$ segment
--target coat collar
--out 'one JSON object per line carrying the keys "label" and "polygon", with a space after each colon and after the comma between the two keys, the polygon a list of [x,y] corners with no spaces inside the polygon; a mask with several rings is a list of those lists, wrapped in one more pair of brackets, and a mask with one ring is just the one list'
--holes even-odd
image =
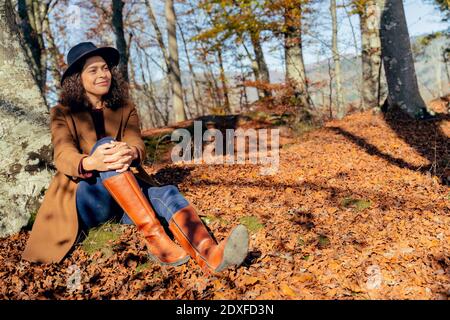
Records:
{"label": "coat collar", "polygon": [[[91,148],[97,140],[97,138],[94,124],[90,111],[86,110],[81,112],[71,113],[74,120],[78,137],[85,140]],[[116,140],[120,140],[119,133],[122,124],[123,112],[124,106],[115,110],[108,108],[103,108],[103,113],[105,125],[105,132],[107,136],[113,136]]]}

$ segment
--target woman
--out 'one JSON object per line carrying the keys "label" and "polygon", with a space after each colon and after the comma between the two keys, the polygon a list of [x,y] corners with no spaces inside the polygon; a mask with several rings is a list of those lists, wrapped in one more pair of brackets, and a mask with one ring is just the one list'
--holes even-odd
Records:
{"label": "woman", "polygon": [[[62,77],[61,83],[62,89],[58,105],[51,109],[51,130],[55,164],[57,172],[50,184],[38,213],[22,257],[26,260],[45,263],[60,262],[68,253],[82,232],[112,219],[119,218],[121,223],[134,223],[144,238],[151,258],[164,265],[181,265],[191,257],[206,271],[219,272],[230,266],[242,264],[248,249],[248,233],[245,227],[240,225],[233,229],[230,235],[219,244],[213,240],[193,207],[181,194],[175,186],[171,185],[157,187],[152,185],[152,181],[141,166],[145,157],[145,146],[140,134],[139,119],[135,108],[129,100],[127,84],[122,80],[117,68],[120,58],[119,52],[114,48],[108,47],[97,48],[92,42],[82,42],[70,49],[67,56],[68,66]],[[181,247],[174,243],[165,232],[158,218],[164,219]]]}

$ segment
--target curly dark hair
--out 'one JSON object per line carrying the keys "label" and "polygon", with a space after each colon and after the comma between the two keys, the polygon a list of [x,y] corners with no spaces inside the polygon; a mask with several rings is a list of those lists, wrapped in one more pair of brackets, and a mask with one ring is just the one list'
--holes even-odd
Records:
{"label": "curly dark hair", "polygon": [[[72,112],[78,112],[91,109],[93,107],[86,95],[81,79],[81,66],[83,66],[85,61],[80,63],[80,67],[73,73],[67,76],[64,80],[61,91],[59,95],[58,104],[69,107]],[[117,66],[110,67],[111,75],[111,85],[108,93],[103,96],[102,99],[105,103],[105,107],[116,109],[120,108],[130,103],[129,90],[128,84],[123,77]]]}

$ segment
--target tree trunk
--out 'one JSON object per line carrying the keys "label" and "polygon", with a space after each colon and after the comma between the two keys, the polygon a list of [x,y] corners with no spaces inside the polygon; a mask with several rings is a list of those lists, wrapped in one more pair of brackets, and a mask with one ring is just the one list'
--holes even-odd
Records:
{"label": "tree trunk", "polygon": [[[258,67],[258,76],[259,76],[258,80],[265,83],[270,84],[270,77],[268,68],[265,59],[260,40],[260,36],[259,32],[250,32],[250,36],[252,44],[254,49],[255,57],[255,61]],[[271,97],[271,91],[264,89],[262,91],[265,97]]]}
{"label": "tree trunk", "polygon": [[[243,47],[246,52],[247,56],[251,63],[251,67],[255,80],[259,80],[260,79],[260,75],[259,66],[256,60],[252,55],[246,45],[244,41],[242,43]],[[256,87],[258,96],[261,99],[265,97],[264,91]]]}
{"label": "tree trunk", "polygon": [[332,46],[334,65],[334,70],[336,89],[336,98],[337,118],[341,119],[345,116],[344,104],[344,100],[342,91],[341,80],[341,74],[340,59],[338,47],[337,17],[336,0],[330,0],[330,8],[332,19]]}
{"label": "tree trunk", "polygon": [[362,54],[363,98],[363,109],[365,110],[378,107],[379,83],[379,77],[381,62],[380,22],[381,18],[381,11],[384,5],[384,0],[368,0],[359,11],[362,49],[361,56]]}
{"label": "tree trunk", "polygon": [[[346,5],[342,5],[345,10],[348,21],[352,31],[353,42],[355,47],[355,57],[358,57],[360,53],[360,48],[359,50],[357,38],[355,30],[351,17],[352,13],[349,12],[347,8],[348,4]],[[360,76],[356,81],[358,82],[359,92],[359,109],[363,110],[364,106],[364,95],[362,77],[362,73],[361,71]],[[362,62],[361,60],[361,64],[362,66]]]}
{"label": "tree trunk", "polygon": [[293,83],[295,95],[300,102],[302,108],[310,109],[312,104],[311,98],[309,94],[306,76],[306,71],[303,57],[302,34],[301,9],[288,6],[285,9],[285,17],[286,32],[284,33],[285,41],[284,45],[285,57],[286,83],[289,81]]}
{"label": "tree trunk", "polygon": [[180,27],[178,23],[177,23],[184,46],[184,49],[187,60],[188,65],[191,75],[191,81],[190,81],[193,99],[194,100],[196,115],[197,117],[201,115],[200,113],[201,95],[199,100],[198,95],[196,94],[200,92],[199,87],[199,82],[193,67],[187,47],[187,43],[184,34],[183,28]]}
{"label": "tree trunk", "polygon": [[128,48],[124,33],[123,18],[123,12],[124,2],[121,0],[112,0],[112,9],[113,13],[112,18],[112,24],[116,40],[116,46],[121,56],[119,68],[123,77],[125,81],[129,82],[128,68],[128,64],[129,56]]}
{"label": "tree trunk", "polygon": [[18,3],[18,12],[20,20],[20,28],[23,38],[25,52],[28,57],[28,63],[32,71],[32,75],[37,83],[45,102],[46,87],[47,57],[47,53],[44,41],[44,22],[51,1],[19,0]]}
{"label": "tree trunk", "polygon": [[55,91],[55,95],[59,97],[59,90],[61,79],[61,65],[64,60],[63,54],[59,50],[54,40],[53,34],[50,28],[48,16],[44,22],[46,33],[46,37],[48,45],[48,50],[50,58],[51,66],[51,71],[53,80],[53,84],[49,89]]}
{"label": "tree trunk", "polygon": [[170,68],[169,77],[171,84],[173,97],[174,121],[178,122],[186,120],[186,114],[184,108],[183,96],[183,92],[181,78],[181,74],[179,66],[178,49],[176,30],[176,17],[173,0],[165,0],[165,11],[167,27],[168,37],[168,47],[170,64]]}
{"label": "tree trunk", "polygon": [[220,78],[222,85],[222,89],[224,100],[224,107],[225,113],[231,114],[232,113],[229,99],[229,94],[227,82],[223,63],[222,52],[221,53],[222,48],[218,48],[217,53],[218,53],[218,57],[220,72]]}
{"label": "tree trunk", "polygon": [[52,150],[49,129],[49,114],[41,92],[33,77],[32,72],[27,60],[23,42],[19,34],[19,30],[15,23],[15,16],[10,0],[0,0],[0,148],[2,156],[0,162],[0,237],[4,237],[15,233],[28,223],[31,214],[38,210],[53,173]]}
{"label": "tree trunk", "polygon": [[425,103],[420,95],[416,76],[408,30],[402,1],[394,0],[386,0],[385,5],[382,11],[380,35],[381,37],[382,55],[387,82],[389,91],[387,101],[387,109],[391,108],[398,107],[412,118],[421,118],[427,115]]}

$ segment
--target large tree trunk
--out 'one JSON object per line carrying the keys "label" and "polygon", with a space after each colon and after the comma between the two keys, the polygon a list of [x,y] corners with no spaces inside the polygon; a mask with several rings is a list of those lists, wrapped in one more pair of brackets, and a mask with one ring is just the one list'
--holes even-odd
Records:
{"label": "large tree trunk", "polygon": [[128,65],[129,55],[128,48],[124,33],[123,18],[123,12],[124,2],[121,0],[112,0],[112,9],[113,13],[112,18],[112,24],[115,35],[116,41],[117,50],[118,50],[121,56],[119,68],[124,79],[128,82],[129,80],[128,69]]}
{"label": "large tree trunk", "polygon": [[362,51],[361,53],[362,57],[363,93],[363,109],[367,110],[367,109],[379,107],[379,103],[378,99],[379,93],[379,80],[381,68],[381,54],[380,27],[381,13],[385,0],[369,0],[361,5],[358,11],[360,16],[360,22]]}
{"label": "large tree trunk", "polygon": [[332,19],[332,46],[334,65],[334,69],[336,89],[336,96],[337,118],[341,119],[345,116],[344,104],[344,100],[342,91],[341,78],[341,74],[340,59],[338,47],[338,42],[337,19],[337,15],[336,0],[330,0],[330,8]]}
{"label": "large tree trunk", "polygon": [[26,55],[19,34],[10,0],[0,0],[0,148],[1,152],[0,169],[0,237],[4,237],[17,232],[28,223],[31,213],[35,213],[38,209],[53,172],[51,142],[48,123],[49,115],[42,95],[33,77],[31,69],[26,59]]}
{"label": "large tree trunk", "polygon": [[301,8],[294,7],[291,5],[285,8],[285,17],[286,32],[284,33],[285,39],[284,47],[285,59],[286,81],[293,82],[295,95],[300,102],[302,108],[310,109],[312,102],[308,91],[308,87],[306,77],[306,71],[303,57],[302,36],[302,25]]}
{"label": "large tree trunk", "polygon": [[417,81],[413,59],[409,35],[404,11],[403,2],[398,0],[386,0],[382,13],[380,34],[381,38],[382,54],[385,72],[389,90],[387,102],[387,109],[391,108],[398,107],[411,117],[416,118],[421,118],[427,114],[426,110],[426,106],[420,94]]}
{"label": "large tree trunk", "polygon": [[186,114],[184,108],[183,96],[183,92],[181,78],[181,74],[179,64],[178,51],[178,47],[176,31],[176,17],[173,0],[165,0],[165,11],[167,27],[168,37],[168,46],[170,65],[169,80],[170,78],[171,84],[173,97],[174,121],[178,122],[186,120]]}

